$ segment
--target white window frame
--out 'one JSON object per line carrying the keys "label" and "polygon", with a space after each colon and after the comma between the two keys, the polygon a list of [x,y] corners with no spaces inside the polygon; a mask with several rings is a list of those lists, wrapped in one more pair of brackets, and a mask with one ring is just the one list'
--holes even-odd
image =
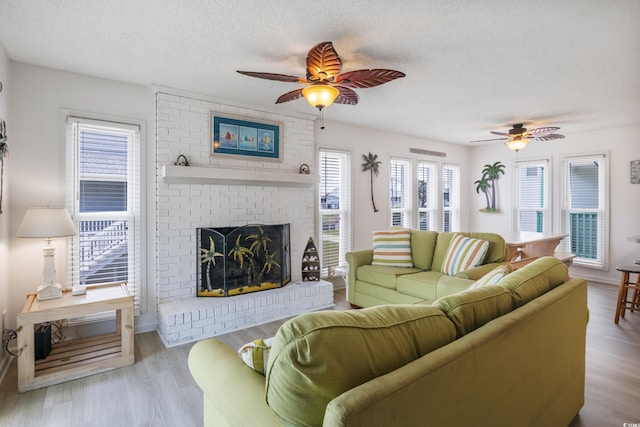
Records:
{"label": "white window frame", "polygon": [[[542,212],[542,229],[538,232],[547,233],[551,233],[553,225],[552,216],[552,196],[551,191],[552,173],[551,162],[549,158],[515,161],[513,165],[514,187],[514,197],[513,228],[515,232],[526,231],[536,231],[538,230],[522,230],[521,217],[521,212]],[[542,187],[543,197],[542,207],[528,206],[523,206],[527,197],[523,197],[521,177],[521,171],[529,167],[542,167],[544,171]]]}
{"label": "white window frame", "polygon": [[[342,276],[346,273],[347,265],[345,257],[346,253],[350,251],[352,246],[351,205],[351,152],[329,148],[320,148],[318,154],[318,168],[321,177],[318,187],[318,206],[319,224],[318,228],[319,242],[319,248],[323,262],[321,264],[322,271],[321,277],[330,278],[338,276]],[[326,185],[323,181],[323,156],[328,154],[340,159],[340,176],[338,180],[339,205],[339,209],[324,209],[321,201],[323,189]],[[324,258],[324,232],[323,228],[324,222],[323,218],[330,215],[338,215],[339,221],[338,228],[339,232],[338,237],[338,261],[336,265],[325,265]]]}
{"label": "white window frame", "polygon": [[[66,121],[66,159],[67,207],[77,228],[81,221],[126,220],[128,225],[127,231],[128,277],[127,285],[130,292],[134,297],[134,309],[136,315],[146,312],[144,285],[145,281],[143,263],[146,256],[144,242],[145,234],[143,228],[144,189],[142,153],[142,142],[145,137],[145,126],[143,121],[132,119],[98,116],[76,112],[64,112]],[[130,147],[128,151],[127,174],[127,211],[119,212],[80,212],[79,189],[80,178],[79,163],[79,139],[77,131],[79,126],[98,129],[117,129],[129,135]],[[80,284],[80,241],[79,236],[74,236],[68,248],[67,269],[67,279],[70,286]],[[103,320],[114,317],[112,312],[75,319],[73,323],[78,323]]]}
{"label": "white window frame", "polygon": [[[413,187],[414,176],[412,172],[413,168],[411,159],[391,157],[389,167],[389,183],[390,187],[389,198],[390,213],[389,222],[390,226],[397,226],[407,228],[412,228],[413,224],[413,212],[414,208],[413,203]],[[401,187],[397,190],[394,189],[398,187],[398,182],[394,182],[395,175],[394,170],[404,168],[400,183]],[[401,192],[402,202],[401,206],[394,207],[394,194]],[[400,223],[394,223],[394,218],[400,218]]]}
{"label": "white window frame", "polygon": [[[598,215],[596,239],[596,259],[577,256],[572,263],[577,266],[608,271],[609,267],[609,245],[608,241],[609,231],[609,200],[610,196],[609,185],[609,152],[600,152],[598,153],[562,157],[563,194],[562,201],[563,205],[561,213],[562,221],[562,232],[568,234],[561,244],[564,251],[572,251],[571,223],[571,215],[576,214],[594,213]],[[597,162],[599,167],[598,180],[598,187],[599,193],[597,209],[580,209],[571,207],[570,166],[581,162]]]}

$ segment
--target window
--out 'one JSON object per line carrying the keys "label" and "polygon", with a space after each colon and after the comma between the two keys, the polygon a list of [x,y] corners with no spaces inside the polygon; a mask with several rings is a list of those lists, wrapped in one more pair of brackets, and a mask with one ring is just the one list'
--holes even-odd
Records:
{"label": "window", "polygon": [[350,185],[350,154],[345,152],[320,149],[320,211],[321,237],[320,248],[322,255],[322,261],[323,275],[331,277],[336,273],[341,271],[346,265],[345,254],[351,250]]}
{"label": "window", "polygon": [[418,168],[417,186],[418,214],[419,219],[418,224],[418,229],[423,230],[436,230],[437,212],[436,168],[436,164],[424,161],[418,161]]}
{"label": "window", "polygon": [[563,162],[564,188],[563,231],[570,236],[564,240],[565,249],[577,255],[573,263],[581,266],[602,269],[607,269],[608,209],[607,179],[608,175],[608,159],[606,155],[599,155],[565,158]]}
{"label": "window", "polygon": [[395,159],[391,159],[390,164],[390,202],[391,224],[393,226],[412,228],[412,219],[411,215],[412,211],[411,183],[412,179],[411,174],[411,164],[409,160]]}
{"label": "window", "polygon": [[87,285],[117,282],[126,282],[135,300],[136,312],[139,313],[142,270],[140,192],[140,126],[74,117],[67,117],[68,175],[68,208],[79,231],[79,235],[74,237],[70,250],[68,265],[69,283]]}
{"label": "window", "polygon": [[443,217],[443,223],[442,230],[446,232],[453,231],[459,231],[460,225],[459,190],[459,167],[455,165],[443,165],[442,191],[443,197],[442,201]]}
{"label": "window", "polygon": [[550,177],[548,160],[547,159],[533,161],[519,162],[515,164],[515,175],[517,178],[515,182],[515,211],[514,218],[516,231],[537,232],[542,232],[547,233],[551,232],[551,217],[549,205],[550,192],[549,187]]}

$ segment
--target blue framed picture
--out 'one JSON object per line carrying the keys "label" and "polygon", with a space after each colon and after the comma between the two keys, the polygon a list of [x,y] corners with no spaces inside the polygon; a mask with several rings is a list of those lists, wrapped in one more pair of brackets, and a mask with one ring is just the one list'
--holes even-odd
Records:
{"label": "blue framed picture", "polygon": [[250,119],[245,117],[226,115],[222,115],[212,112],[211,117],[212,155],[244,156],[256,160],[264,160],[281,161],[282,155],[281,137],[282,127],[281,123]]}

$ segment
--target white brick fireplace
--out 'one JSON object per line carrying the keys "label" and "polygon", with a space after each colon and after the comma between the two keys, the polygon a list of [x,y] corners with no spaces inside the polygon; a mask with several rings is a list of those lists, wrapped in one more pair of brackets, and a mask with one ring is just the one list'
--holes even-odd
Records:
{"label": "white brick fireplace", "polygon": [[[157,90],[156,97],[157,153],[156,158],[156,221],[157,293],[160,336],[168,347],[312,310],[329,307],[333,304],[333,290],[329,282],[295,284],[301,280],[301,258],[308,237],[314,235],[314,220],[317,174],[312,120],[222,104],[201,95],[177,93],[167,90]],[[197,256],[196,227],[290,223],[292,283],[280,289],[224,299],[196,297],[196,278]],[[211,155],[210,111],[224,114],[282,123],[282,162],[239,159]],[[179,154],[186,155],[191,165],[187,167],[174,165]],[[302,162],[311,166],[312,175],[300,175],[298,171]]]}

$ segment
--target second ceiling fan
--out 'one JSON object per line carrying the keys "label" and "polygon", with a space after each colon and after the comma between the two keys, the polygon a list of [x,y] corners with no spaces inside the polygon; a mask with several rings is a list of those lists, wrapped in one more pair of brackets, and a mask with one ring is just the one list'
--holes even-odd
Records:
{"label": "second ceiling fan", "polygon": [[505,143],[508,147],[517,152],[526,146],[530,140],[539,141],[549,141],[564,138],[564,135],[553,133],[561,128],[557,127],[545,127],[530,129],[525,128],[523,123],[515,124],[507,133],[494,131],[489,132],[502,137],[482,140],[471,141],[472,143],[477,142],[500,141],[498,140],[506,141]]}

